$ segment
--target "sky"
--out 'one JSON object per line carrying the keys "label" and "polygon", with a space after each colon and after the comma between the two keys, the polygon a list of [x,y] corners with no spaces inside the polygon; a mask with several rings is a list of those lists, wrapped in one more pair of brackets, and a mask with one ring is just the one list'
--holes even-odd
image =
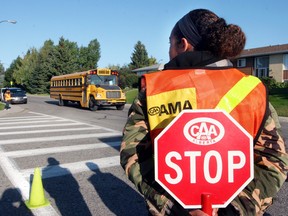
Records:
{"label": "sky", "polygon": [[[0,61],[6,70],[18,56],[23,57],[29,49],[34,48],[39,49],[43,46],[45,41],[51,39],[57,45],[61,37],[72,42],[76,42],[79,47],[88,45],[90,41],[97,39],[100,44],[101,52],[101,57],[98,63],[98,67],[106,67],[110,65],[117,65],[122,66],[130,63],[135,44],[140,40],[145,46],[149,57],[155,57],[159,63],[165,63],[169,61],[168,51],[169,47],[169,36],[173,27],[178,20],[191,10],[199,8],[209,9],[230,23],[239,25],[245,33],[247,38],[245,49],[288,43],[288,19],[287,12],[288,4],[287,0],[202,0],[24,0],[0,0]],[[1,21],[4,20],[17,20],[16,24]]]}

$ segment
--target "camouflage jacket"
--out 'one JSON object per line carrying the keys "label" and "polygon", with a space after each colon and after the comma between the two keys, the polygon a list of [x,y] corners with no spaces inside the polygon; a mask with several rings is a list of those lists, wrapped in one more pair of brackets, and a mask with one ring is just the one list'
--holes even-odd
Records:
{"label": "camouflage jacket", "polygon": [[[129,117],[123,131],[123,137],[121,145],[120,154],[121,165],[129,178],[143,195],[145,199],[149,210],[152,215],[171,215],[169,216],[189,215],[189,211],[182,208],[154,179],[154,168],[153,149],[149,133],[149,126],[147,114],[146,97],[146,92],[142,90],[132,105],[128,113]],[[219,209],[218,215],[241,215],[245,216],[256,215],[262,215],[265,210],[272,204],[272,200],[280,189],[287,177],[288,165],[288,156],[285,150],[285,144],[279,132],[280,126],[277,114],[273,107],[269,105],[270,113],[268,117],[254,148],[254,178],[242,192],[224,209]],[[196,51],[192,52],[186,52],[176,57],[166,64],[164,69],[208,66],[219,67],[224,66],[223,62],[213,56],[209,52],[201,51]]]}
{"label": "camouflage jacket", "polygon": [[[149,135],[149,125],[147,121],[146,102],[145,92],[139,92],[138,97],[130,107],[128,120],[124,128],[120,152],[121,164],[129,179],[134,183],[136,187],[143,195],[147,202],[147,205],[152,215],[188,215],[188,211],[183,209],[154,179],[154,166],[152,145]],[[270,108],[272,110],[271,114],[266,121],[264,128],[254,148],[255,157],[254,178],[250,183],[232,202],[227,208],[218,210],[218,215],[262,215],[272,203],[273,198],[279,190],[287,178],[288,162],[288,156],[285,150],[285,144],[277,129],[280,126],[277,115],[271,105]]]}

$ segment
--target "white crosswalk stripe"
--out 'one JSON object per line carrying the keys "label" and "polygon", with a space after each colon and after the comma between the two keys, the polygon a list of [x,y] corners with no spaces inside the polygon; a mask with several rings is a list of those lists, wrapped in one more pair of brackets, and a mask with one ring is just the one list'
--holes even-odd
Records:
{"label": "white crosswalk stripe", "polygon": [[122,134],[118,132],[111,133],[110,131],[109,133],[105,132],[107,133],[88,134],[69,135],[61,136],[40,137],[36,138],[28,138],[22,139],[22,138],[6,140],[0,140],[0,145],[16,144],[25,143],[37,142],[41,142],[46,141],[44,142],[54,141],[58,141],[71,140],[87,138],[95,138],[108,137],[119,136]]}
{"label": "white crosswalk stripe", "polygon": [[[118,166],[120,159],[118,154],[112,154],[110,149],[116,149],[120,147],[120,140],[121,132],[99,126],[86,124],[62,118],[30,112],[17,117],[4,118],[0,118],[0,160],[1,166],[6,175],[15,188],[19,189],[24,199],[29,199],[29,179],[34,172],[36,167],[21,168],[25,161],[29,164],[33,158],[39,156],[48,157],[51,155],[56,155],[62,153],[68,154],[74,152],[86,151],[109,152],[109,156],[99,156],[96,158],[65,163],[57,164],[44,164],[40,162],[38,167],[42,170],[42,179],[70,174],[74,174],[91,170],[113,167]],[[51,206],[33,212],[36,215],[43,215],[48,211],[50,215],[58,215]],[[21,147],[32,145],[31,149]],[[22,164],[17,163],[17,159],[21,159]],[[57,143],[62,143],[58,147]]]}
{"label": "white crosswalk stripe", "polygon": [[73,151],[81,150],[94,149],[110,147],[114,147],[119,146],[119,142],[112,142],[110,143],[103,143],[87,144],[75,145],[71,146],[57,147],[46,148],[29,150],[23,150],[8,152],[3,153],[2,155],[5,156],[14,158],[21,157],[31,156],[35,155],[48,154]]}
{"label": "white crosswalk stripe", "polygon": [[[109,157],[91,160],[83,161],[81,161],[81,163],[77,162],[73,163],[61,164],[61,169],[59,169],[59,166],[55,165],[43,167],[40,167],[42,171],[42,177],[43,179],[48,178],[65,175],[68,174],[73,174],[81,172],[86,171],[104,168],[115,166],[119,165],[119,156],[112,156],[114,157]],[[24,170],[21,170],[22,175],[28,179],[31,174],[33,174],[34,170],[35,169],[28,169]]]}

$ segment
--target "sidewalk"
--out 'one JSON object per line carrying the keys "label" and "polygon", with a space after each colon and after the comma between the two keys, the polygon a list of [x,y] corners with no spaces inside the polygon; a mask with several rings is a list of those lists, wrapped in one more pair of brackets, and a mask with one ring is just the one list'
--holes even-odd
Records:
{"label": "sidewalk", "polygon": [[10,108],[9,110],[5,110],[5,109],[0,111],[0,117],[1,117],[12,114],[17,113],[23,111],[23,108],[17,104],[16,105],[10,104]]}
{"label": "sidewalk", "polygon": [[280,115],[279,119],[281,126],[281,128],[282,134],[286,144],[286,148],[288,151],[288,117],[281,117]]}

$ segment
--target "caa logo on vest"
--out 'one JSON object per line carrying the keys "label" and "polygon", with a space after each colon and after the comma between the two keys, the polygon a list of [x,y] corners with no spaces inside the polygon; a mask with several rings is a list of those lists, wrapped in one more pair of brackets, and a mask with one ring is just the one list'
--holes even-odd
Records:
{"label": "caa logo on vest", "polygon": [[186,139],[195,144],[200,145],[208,145],[215,144],[220,141],[223,137],[225,133],[225,130],[222,124],[218,121],[214,119],[206,117],[201,117],[203,118],[197,118],[190,121],[184,126],[183,131],[184,135]]}
{"label": "caa logo on vest", "polygon": [[153,106],[155,107],[151,107],[148,111],[148,114],[152,116],[156,115],[160,113],[160,108],[157,106]]}

